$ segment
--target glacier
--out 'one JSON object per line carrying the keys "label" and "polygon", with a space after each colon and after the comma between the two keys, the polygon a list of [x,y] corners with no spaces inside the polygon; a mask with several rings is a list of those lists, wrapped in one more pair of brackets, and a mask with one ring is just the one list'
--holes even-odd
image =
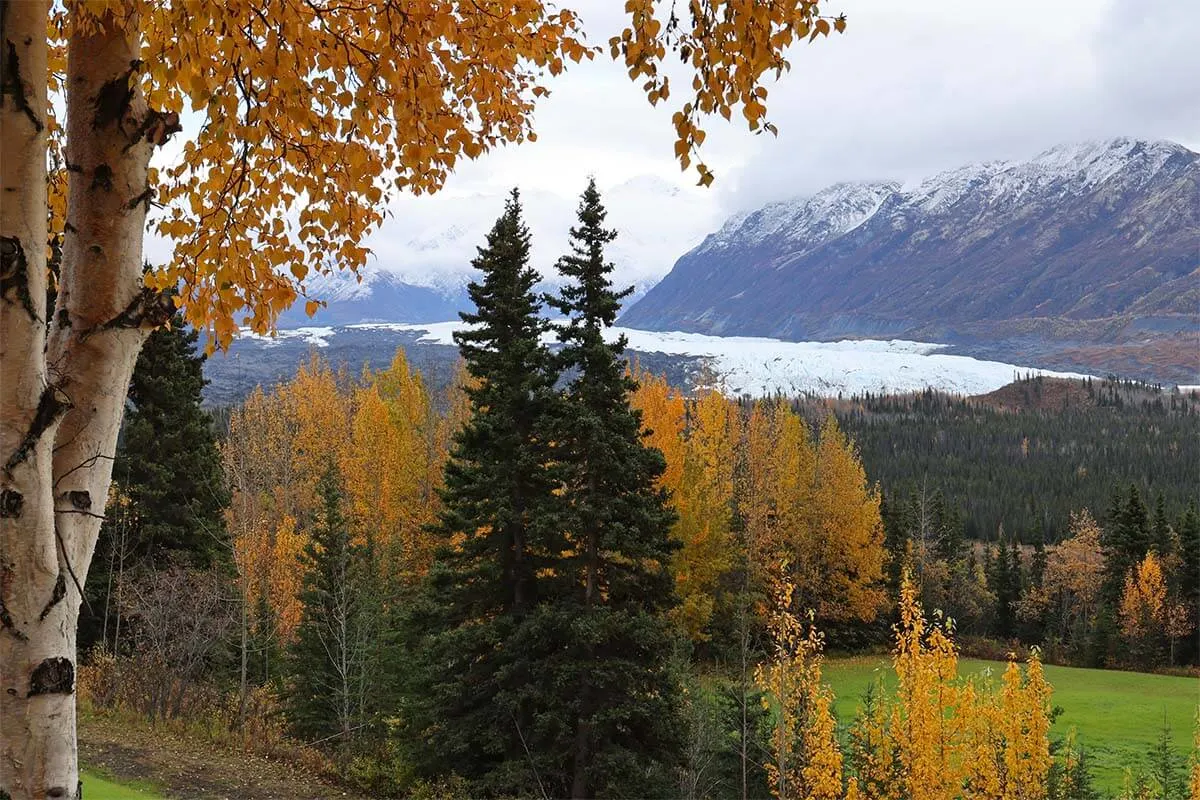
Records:
{"label": "glacier", "polygon": [[[1080,373],[1057,372],[945,353],[946,345],[903,340],[845,340],[833,342],[794,342],[762,337],[725,337],[683,332],[657,332],[616,326],[606,331],[609,340],[624,336],[634,361],[638,352],[700,359],[708,373],[701,382],[728,395],[757,397],[809,394],[823,396],[906,393],[928,389],[965,396],[988,393],[1027,375],[1069,378],[1089,377]],[[429,324],[389,323],[363,323],[348,328],[393,330],[420,333],[419,342],[453,346],[453,332],[466,328],[464,323],[455,321]],[[324,330],[302,334],[314,339],[327,340]],[[554,342],[553,334],[546,334],[545,341]]]}

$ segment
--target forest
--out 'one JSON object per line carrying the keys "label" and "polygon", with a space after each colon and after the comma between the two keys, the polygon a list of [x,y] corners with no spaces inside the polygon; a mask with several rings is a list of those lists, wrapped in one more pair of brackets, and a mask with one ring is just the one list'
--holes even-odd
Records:
{"label": "forest", "polygon": [[[1153,669],[1197,664],[1195,608],[1200,601],[1200,520],[1194,506],[1173,510],[1131,482],[1095,510],[1064,497],[1070,524],[1055,536],[974,538],[950,484],[883,491],[869,470],[870,417],[934,406],[930,419],[953,413],[938,397],[860,399],[851,404],[731,399],[709,390],[689,397],[654,375],[632,371],[601,330],[613,324],[622,296],[609,282],[603,206],[593,184],[582,197],[570,252],[557,265],[572,280],[557,296],[539,297],[516,192],[474,261],[483,276],[470,290],[478,310],[458,339],[463,364],[447,394],[434,397],[400,351],[387,369],[350,374],[313,357],[290,382],[254,394],[218,422],[199,406],[203,381],[196,333],[183,324],[153,334],[138,360],[117,462],[110,514],[88,580],[81,632],[80,695],[88,707],[217,730],[240,746],[315,760],[347,784],[375,796],[448,797],[570,796],[843,798],[1098,797],[1082,746],[1049,733],[1056,709],[1042,663]],[[827,654],[892,652],[894,691],[876,684],[852,719],[837,718],[822,672]],[[1129,774],[1122,797],[1183,798],[1200,773],[1171,749]],[[960,654],[1008,660],[1000,682],[956,676]],[[1002,425],[1015,415],[958,404],[963,419]],[[1004,487],[992,486],[981,508],[1003,506]],[[1011,429],[1048,437],[1025,419]]]}
{"label": "forest", "polygon": [[962,512],[967,537],[992,541],[1013,537],[1032,546],[1036,541],[1057,542],[1069,533],[1071,513],[1085,507],[1100,513],[1111,506],[1113,493],[1136,486],[1147,505],[1162,503],[1174,520],[1195,497],[1195,464],[1200,463],[1200,442],[1194,434],[1200,409],[1200,395],[1112,378],[1075,381],[1028,375],[994,393],[976,398],[954,397],[930,391],[908,396],[872,396],[833,400],[802,397],[795,404],[809,419],[818,420],[832,408],[844,430],[855,439],[868,472],[889,493],[942,492],[949,503]]}

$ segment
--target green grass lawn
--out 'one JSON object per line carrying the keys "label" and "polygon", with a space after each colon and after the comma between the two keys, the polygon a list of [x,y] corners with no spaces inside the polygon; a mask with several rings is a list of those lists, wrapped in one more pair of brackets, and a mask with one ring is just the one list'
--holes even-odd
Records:
{"label": "green grass lawn", "polygon": [[[1073,726],[1080,744],[1086,748],[1098,789],[1109,791],[1119,789],[1126,768],[1137,769],[1145,763],[1146,755],[1160,735],[1165,720],[1171,730],[1176,749],[1182,754],[1190,753],[1194,720],[1200,700],[1200,679],[1114,671],[1047,666],[1045,670],[1047,680],[1053,686],[1053,704],[1062,708],[1051,735],[1063,735]],[[890,663],[886,657],[857,657],[831,660],[826,664],[825,677],[836,694],[835,713],[844,724],[852,719],[863,694],[876,677],[882,677],[887,685],[895,685]],[[960,674],[979,674],[989,670],[997,682],[1004,669],[1004,663],[964,659],[959,664]]]}
{"label": "green grass lawn", "polygon": [[80,775],[83,786],[83,796],[89,800],[163,800],[162,796],[152,791],[134,786],[115,783],[108,779],[85,769]]}

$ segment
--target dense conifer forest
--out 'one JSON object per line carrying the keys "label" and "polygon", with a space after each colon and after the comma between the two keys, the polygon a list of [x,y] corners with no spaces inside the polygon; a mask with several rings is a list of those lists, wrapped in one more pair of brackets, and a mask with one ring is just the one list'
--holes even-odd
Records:
{"label": "dense conifer forest", "polygon": [[1066,535],[1072,511],[1087,507],[1098,513],[1109,506],[1113,492],[1134,484],[1150,503],[1161,494],[1171,517],[1177,516],[1196,495],[1196,465],[1200,463],[1200,440],[1195,433],[1200,420],[1200,395],[1115,379],[1076,381],[1027,376],[992,394],[976,398],[955,397],[929,391],[907,396],[870,396],[832,401],[808,397],[795,403],[809,419],[818,420],[832,407],[842,427],[854,438],[869,477],[879,482],[886,496],[941,492],[950,505],[962,511],[966,537],[988,541],[1013,538],[1025,543],[1058,541]]}

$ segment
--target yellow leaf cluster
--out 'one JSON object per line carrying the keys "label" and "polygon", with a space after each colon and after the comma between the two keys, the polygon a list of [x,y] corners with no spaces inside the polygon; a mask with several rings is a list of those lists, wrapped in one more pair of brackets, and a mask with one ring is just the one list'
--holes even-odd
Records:
{"label": "yellow leaf cluster", "polygon": [[856,722],[856,736],[866,754],[858,765],[857,790],[860,797],[884,800],[1035,800],[1046,797],[1046,783],[1052,761],[1049,739],[1051,689],[1045,680],[1036,652],[1024,670],[1010,660],[997,691],[978,678],[960,679],[957,673],[957,656],[949,624],[930,624],[925,618],[911,583],[906,579],[902,587],[893,666],[898,679],[895,701],[878,705]]}
{"label": "yellow leaf cluster", "polygon": [[298,595],[303,577],[297,560],[321,511],[317,485],[331,463],[337,466],[343,479],[347,514],[356,537],[378,544],[382,569],[404,581],[413,581],[428,568],[432,548],[422,528],[436,516],[447,435],[420,377],[411,371],[401,352],[387,369],[375,373],[367,372],[356,382],[336,373],[315,356],[290,380],[268,393],[258,388],[231,415],[229,434],[221,449],[233,499],[227,514],[245,599],[253,608],[262,603],[273,613],[274,632],[285,639],[292,634],[301,614]]}
{"label": "yellow leaf cluster", "polygon": [[886,602],[880,583],[884,561],[879,491],[869,483],[853,445],[840,430],[832,415],[825,420],[815,443],[805,422],[785,404],[758,404],[752,410],[747,426],[745,471],[739,505],[744,515],[752,563],[760,567],[788,564],[788,576],[765,574],[760,577],[769,584],[785,577],[795,585],[797,607],[814,611],[820,620],[873,620]]}
{"label": "yellow leaf cluster", "polygon": [[[881,585],[884,557],[878,490],[869,483],[855,449],[831,416],[825,421],[815,442],[805,421],[784,403],[756,403],[746,415],[738,403],[714,391],[702,391],[689,400],[670,388],[663,378],[641,374],[632,404],[641,411],[649,443],[664,452],[668,466],[659,484],[668,490],[679,519],[672,534],[682,544],[672,562],[680,604],[675,619],[694,642],[703,642],[720,603],[718,592],[722,576],[739,564],[732,524],[735,505],[744,524],[745,540],[741,543],[753,590],[769,596],[785,579],[793,585],[797,609],[812,609],[822,620],[874,620],[886,601]],[[787,564],[787,575],[778,573],[781,564]]]}
{"label": "yellow leaf cluster", "polygon": [[1135,640],[1153,636],[1166,629],[1167,587],[1160,560],[1155,552],[1151,551],[1130,572],[1126,577],[1119,607],[1119,617],[1122,634],[1128,639]]}
{"label": "yellow leaf cluster", "polygon": [[145,45],[133,75],[152,110],[197,117],[200,128],[158,177],[156,231],[174,240],[173,259],[152,278],[156,287],[180,286],[189,321],[210,330],[223,346],[242,325],[264,334],[304,287],[308,275],[362,267],[368,254],[362,240],[382,222],[386,201],[399,189],[418,193],[437,190],[460,160],[475,158],[500,144],[530,139],[535,90],[567,63],[592,57],[574,13],[549,9],[541,0],[493,0],[479,4],[438,0],[416,3],[363,0],[191,0],[187,2],[118,1],[70,5],[50,30],[56,47],[109,13],[135,18]]}
{"label": "yellow leaf cluster", "polygon": [[[676,134],[675,154],[684,170],[706,137],[700,119],[716,113],[728,121],[735,112],[740,113],[751,131],[778,132],[767,119],[767,88],[762,84],[770,76],[779,77],[791,67],[784,54],[792,44],[845,30],[845,19],[823,17],[817,0],[797,0],[793,2],[762,2],[758,0],[689,0],[685,10],[650,0],[628,0],[624,6],[629,18],[628,27],[608,41],[612,57],[623,62],[631,79],[640,82],[650,104],[667,101],[672,95],[666,60],[677,58],[690,74],[690,91],[671,118]],[[700,185],[711,185],[714,173],[701,162],[696,166]]]}
{"label": "yellow leaf cluster", "polygon": [[832,713],[833,692],[822,683],[823,638],[813,625],[806,628],[792,612],[793,586],[786,579],[777,586],[768,625],[772,640],[772,654],[770,660],[756,669],[755,682],[764,693],[764,703],[772,715],[769,759],[764,764],[773,796],[781,800],[804,797],[808,800],[840,800],[843,796],[843,759],[836,735],[836,723]]}
{"label": "yellow leaf cluster", "polygon": [[[599,52],[585,40],[578,13],[537,0],[429,0],[417,3],[388,0],[108,0],[57,4],[49,23],[51,97],[62,100],[66,42],[97,29],[108,14],[141,34],[141,54],[128,75],[155,113],[197,129],[152,178],[147,199],[154,231],[174,241],[173,257],[148,279],[157,288],[178,287],[188,321],[212,334],[211,345],[226,347],[241,326],[267,334],[281,312],[309,290],[308,278],[341,269],[359,270],[370,255],[363,241],[384,219],[387,203],[398,190],[421,194],[439,189],[457,165],[504,144],[536,140],[532,125],[535,101],[549,93],[546,79]],[[707,115],[741,113],[751,130],[776,131],[767,120],[765,79],[789,68],[784,53],[792,43],[844,30],[844,20],[822,17],[817,1],[689,0],[686,10],[652,0],[627,0],[627,27],[609,41],[612,54],[655,105],[673,97],[664,62],[673,53],[690,75],[692,91],[673,116],[677,157],[685,170],[706,135],[700,123]],[[51,232],[61,232],[64,220],[60,188],[51,184]],[[50,116],[51,153],[59,152],[62,132]],[[709,185],[714,175],[705,164],[696,165],[700,184]],[[61,160],[55,160],[52,180],[61,182]]]}

